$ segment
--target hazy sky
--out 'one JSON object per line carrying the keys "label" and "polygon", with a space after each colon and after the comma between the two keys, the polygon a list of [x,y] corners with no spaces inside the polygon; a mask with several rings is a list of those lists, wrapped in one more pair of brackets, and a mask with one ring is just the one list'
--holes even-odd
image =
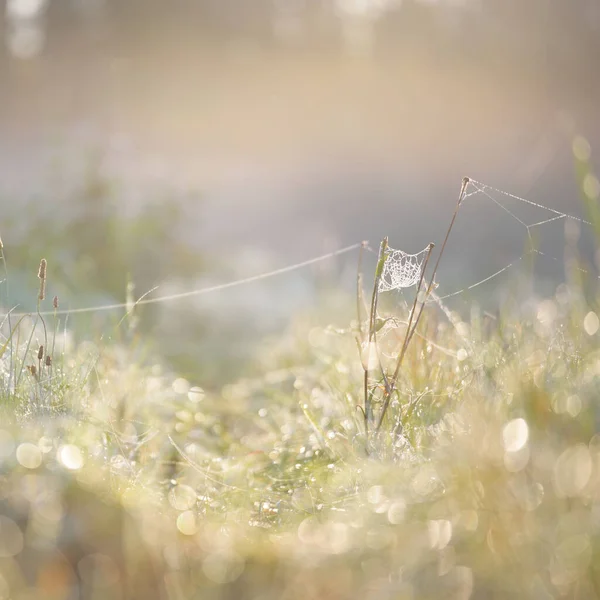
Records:
{"label": "hazy sky", "polygon": [[[581,2],[560,31],[558,14],[515,11],[516,2],[466,3],[459,9],[443,3],[345,3],[306,2],[256,3],[254,12],[242,3],[180,3],[168,13],[160,3],[6,0],[3,51],[0,56],[0,170],[6,210],[15,209],[14,198],[46,187],[50,166],[76,178],[84,148],[96,146],[105,151],[108,168],[125,182],[121,201],[131,206],[144,201],[144,189],[159,181],[176,189],[191,187],[201,190],[203,201],[186,204],[194,241],[207,249],[225,238],[232,248],[256,247],[277,262],[310,256],[330,247],[388,235],[392,243],[413,252],[442,237],[462,176],[467,175],[565,211],[580,212],[572,165],[572,136],[583,133],[593,144],[600,143],[600,121],[597,117],[598,85],[582,57],[597,33],[592,3]],[[510,257],[524,234],[514,223],[500,230],[492,206],[466,214],[459,244],[449,250],[449,269],[462,272],[465,282]]]}

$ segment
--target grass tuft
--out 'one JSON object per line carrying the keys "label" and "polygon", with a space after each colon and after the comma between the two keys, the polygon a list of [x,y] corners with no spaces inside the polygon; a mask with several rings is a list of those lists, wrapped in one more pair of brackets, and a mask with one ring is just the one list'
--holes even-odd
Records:
{"label": "grass tuft", "polygon": [[56,298],[52,344],[37,313],[3,325],[0,359],[0,596],[20,598],[266,599],[461,598],[600,598],[600,446],[599,421],[600,363],[597,289],[582,277],[559,286],[553,295],[540,300],[513,295],[493,314],[472,305],[465,315],[451,310],[434,297],[434,275],[423,274],[411,306],[391,306],[379,297],[377,276],[385,263],[385,239],[381,247],[370,306],[365,307],[361,264],[357,280],[357,324],[324,325],[319,314],[298,315],[284,334],[261,345],[255,355],[257,377],[229,381],[205,390],[163,367],[160,356],[136,343],[126,347],[112,342],[68,344],[55,334],[63,327]]}

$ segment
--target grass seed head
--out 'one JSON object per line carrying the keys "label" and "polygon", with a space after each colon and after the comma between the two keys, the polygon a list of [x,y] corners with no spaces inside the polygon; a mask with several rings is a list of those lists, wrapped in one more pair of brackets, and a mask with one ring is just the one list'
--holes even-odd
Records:
{"label": "grass seed head", "polygon": [[47,260],[44,257],[40,262],[38,273],[38,278],[40,279],[39,300],[45,300],[46,286]]}
{"label": "grass seed head", "polygon": [[40,262],[38,273],[38,278],[42,280],[46,279],[47,266],[47,262],[45,258],[42,258]]}

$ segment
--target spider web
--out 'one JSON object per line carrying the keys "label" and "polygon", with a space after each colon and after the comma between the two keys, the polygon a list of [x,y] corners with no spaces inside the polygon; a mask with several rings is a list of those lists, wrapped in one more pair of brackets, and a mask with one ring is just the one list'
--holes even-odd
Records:
{"label": "spider web", "polygon": [[409,254],[401,250],[397,250],[390,248],[387,251],[387,256],[382,275],[379,284],[379,291],[382,292],[411,287],[419,282],[426,257],[428,252],[428,247],[416,254]]}
{"label": "spider web", "polygon": [[[476,199],[491,203],[521,227],[526,234],[526,250],[519,256],[487,276],[461,289],[445,293],[432,294],[432,299],[437,302],[458,296],[485,284],[523,263],[526,257],[536,255],[560,264],[565,261],[535,246],[533,233],[538,229],[553,223],[570,222],[591,227],[591,222],[469,178],[457,216],[457,221],[461,219],[461,212],[467,204],[477,204]],[[132,306],[168,303],[184,298],[219,292],[250,283],[278,276],[355,251],[363,246],[369,248],[364,241],[307,260],[255,275],[220,284],[178,293],[148,298],[155,288],[137,300]],[[389,248],[379,287],[380,292],[406,289],[413,286],[419,282],[428,252],[427,248],[415,254],[410,254],[398,249]],[[130,301],[110,304],[65,309],[42,311],[38,314],[45,316],[85,313],[93,313],[123,309],[132,310]],[[518,205],[527,207],[533,217],[527,218],[519,214]],[[14,317],[30,316],[32,312],[18,312],[13,309],[8,312]],[[574,267],[583,273],[590,273],[583,268]],[[0,318],[6,319],[9,313],[3,313]],[[600,279],[595,272],[594,277]]]}
{"label": "spider web", "polygon": [[[564,265],[566,259],[555,257],[547,251],[541,249],[536,243],[535,234],[545,226],[552,224],[563,224],[565,233],[569,224],[573,224],[579,238],[581,225],[591,229],[592,223],[580,217],[569,214],[475,180],[470,179],[458,216],[460,220],[460,210],[464,209],[466,205],[481,201],[493,205],[511,219],[524,233],[525,250],[519,256],[485,277],[467,286],[457,290],[438,295],[436,300],[444,300],[458,296],[485,284],[525,263],[526,257],[537,256]],[[578,271],[589,274],[588,270],[575,266]],[[520,214],[526,209],[527,216]],[[597,278],[597,274],[592,275]]]}
{"label": "spider web", "polygon": [[[574,223],[576,229],[582,225],[591,226],[591,222],[584,219],[558,210],[502,190],[470,178],[457,214],[457,220],[461,220],[461,214],[467,204],[475,204],[479,201],[493,205],[518,225],[524,232],[525,249],[523,253],[492,273],[473,283],[457,290],[437,295],[432,293],[433,301],[440,301],[458,296],[485,284],[523,263],[527,257],[534,255],[562,264],[565,260],[557,258],[536,246],[535,237],[536,230],[553,223]],[[427,249],[413,255],[390,248],[379,287],[380,292],[404,289],[416,285],[419,281],[427,253]],[[585,269],[575,266],[577,270],[583,273],[590,273]],[[524,211],[529,216],[523,216]]]}

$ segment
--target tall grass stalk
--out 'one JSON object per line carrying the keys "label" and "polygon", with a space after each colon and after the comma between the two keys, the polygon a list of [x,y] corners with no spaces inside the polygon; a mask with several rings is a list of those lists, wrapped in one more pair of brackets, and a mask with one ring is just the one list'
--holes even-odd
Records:
{"label": "tall grass stalk", "polygon": [[53,327],[52,346],[50,354],[52,360],[54,360],[55,354],[55,350],[56,336],[58,328],[58,324],[59,322],[57,317],[57,313],[59,306],[59,301],[58,296],[54,296],[53,301],[53,308],[54,312],[53,321]]}
{"label": "tall grass stalk", "polygon": [[12,387],[13,369],[13,364],[14,350],[12,338],[12,327],[11,318],[10,301],[9,280],[9,276],[3,243],[0,238],[0,254],[3,266],[5,277],[6,305],[9,334],[10,351],[9,360],[8,394],[10,395]]}
{"label": "tall grass stalk", "polygon": [[364,342],[363,325],[363,316],[367,309],[364,296],[363,277],[363,262],[364,252],[369,242],[363,241],[359,250],[357,274],[357,294],[356,298],[357,308],[357,322],[358,332],[361,343]]}
{"label": "tall grass stalk", "polygon": [[375,332],[379,287],[387,258],[388,238],[384,237],[380,244],[376,269],[370,309],[368,333],[366,344],[366,357],[362,357],[362,363],[364,371],[363,387],[364,397],[364,404],[363,411],[366,443],[368,448],[369,428],[369,419],[372,418],[372,398],[373,392],[369,390],[369,380],[372,345]]}
{"label": "tall grass stalk", "polygon": [[428,285],[413,326],[412,322],[417,305],[420,291],[429,259],[433,248],[433,244],[428,245],[428,253],[424,263],[414,300],[413,307],[410,314],[409,322],[403,344],[401,348],[395,370],[391,379],[391,383],[385,387],[384,400],[379,419],[375,431],[379,432],[383,423],[400,370],[408,347],[417,328],[426,303],[436,286],[435,279],[440,263],[466,192],[470,179],[464,176],[461,186],[457,203],[443,242]]}
{"label": "tall grass stalk", "polygon": [[423,283],[426,269],[434,246],[431,242],[427,248],[427,254],[423,266],[415,294],[413,305],[411,309],[404,340],[400,351],[395,370],[389,383],[385,386],[384,400],[375,432],[379,432],[388,409],[395,386],[402,364],[405,355],[412,336],[418,325],[419,320],[422,313],[422,308],[427,298],[424,298],[421,304],[421,308],[413,326],[413,320],[419,299],[420,293]]}
{"label": "tall grass stalk", "polygon": [[26,346],[22,361],[20,366],[19,373],[15,381],[15,389],[17,388],[20,382],[31,344],[38,323],[41,319],[44,331],[44,347],[47,347],[47,331],[45,321],[40,311],[41,303],[45,298],[46,287],[47,265],[46,259],[41,259],[38,272],[38,277],[40,281],[39,291],[37,301],[36,316]]}

